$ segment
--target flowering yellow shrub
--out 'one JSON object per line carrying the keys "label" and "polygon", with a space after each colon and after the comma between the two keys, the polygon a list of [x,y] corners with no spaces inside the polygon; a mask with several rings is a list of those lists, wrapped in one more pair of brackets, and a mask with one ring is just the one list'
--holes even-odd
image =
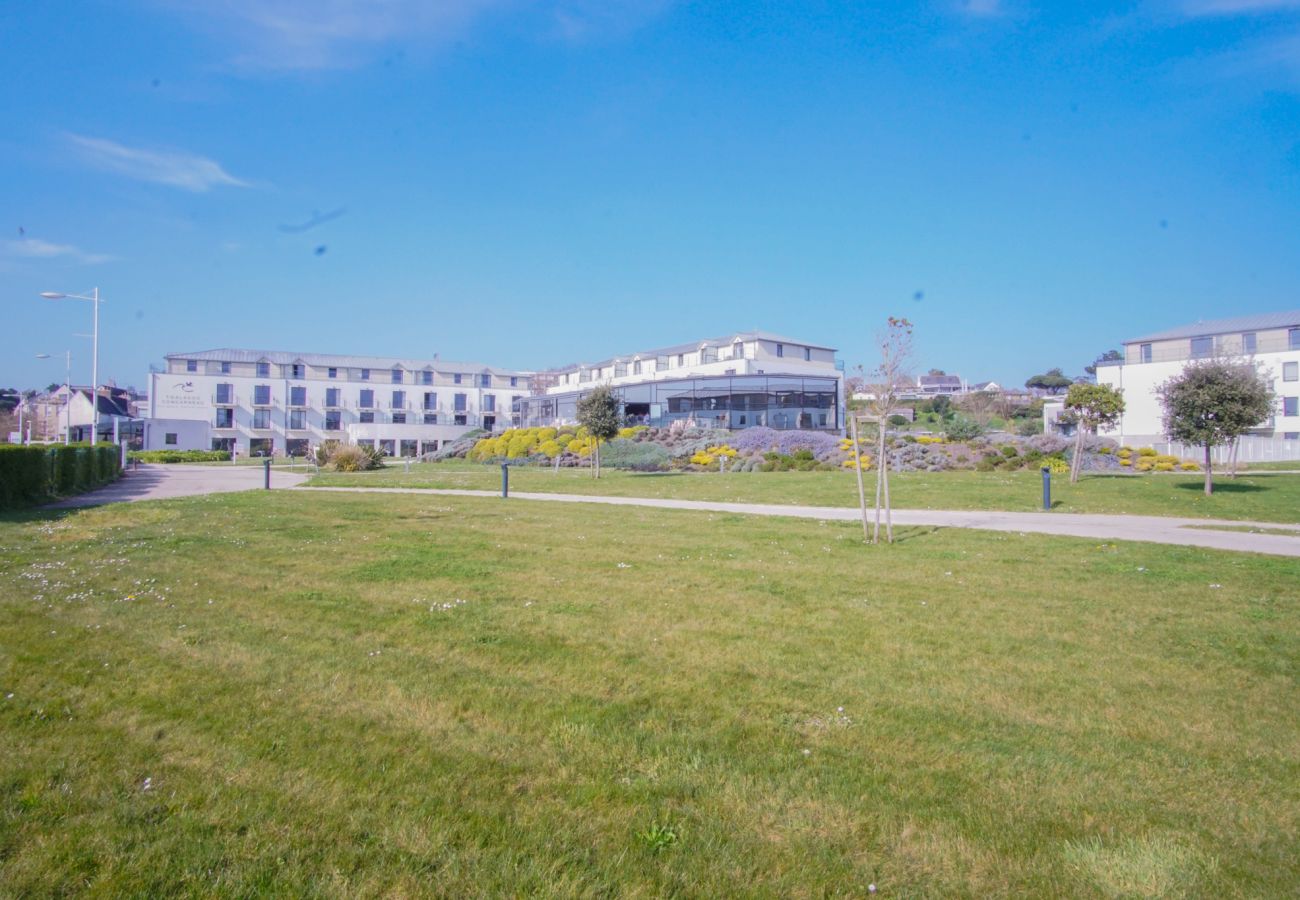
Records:
{"label": "flowering yellow shrub", "polygon": [[1118,457],[1123,460],[1127,460],[1132,456],[1134,451],[1130,448],[1125,446],[1120,448],[1117,452]]}
{"label": "flowering yellow shrub", "polygon": [[1124,457],[1120,459],[1120,466],[1131,467],[1132,465],[1132,461],[1129,457]]}
{"label": "flowering yellow shrub", "polygon": [[698,451],[690,457],[690,462],[696,465],[710,467],[717,461],[715,456],[706,451]]}
{"label": "flowering yellow shrub", "polygon": [[1185,471],[1191,471],[1193,472],[1201,470],[1199,464],[1189,460],[1190,461],[1185,461],[1180,464],[1180,468]]}
{"label": "flowering yellow shrub", "polygon": [[1139,456],[1144,457],[1154,457],[1158,455],[1156,450],[1151,447],[1142,447],[1137,451]]}
{"label": "flowering yellow shrub", "polygon": [[1042,459],[1040,466],[1047,466],[1052,474],[1064,474],[1070,472],[1070,464],[1066,460],[1055,457],[1046,457]]}
{"label": "flowering yellow shrub", "polygon": [[[861,468],[863,471],[868,470],[871,466],[872,462],[871,457],[864,453],[860,455],[861,463]],[[853,457],[849,457],[842,462],[842,467],[849,469],[855,468],[855,461]]]}
{"label": "flowering yellow shrub", "polygon": [[707,448],[706,453],[715,457],[722,456],[731,459],[738,455],[738,451],[728,445],[724,444]]}
{"label": "flowering yellow shrub", "polygon": [[537,437],[539,443],[543,443],[549,441],[553,441],[557,438],[558,432],[556,428],[547,426],[536,429]]}
{"label": "flowering yellow shrub", "polygon": [[563,448],[554,440],[547,440],[540,443],[537,448],[538,452],[542,453],[547,457],[553,459],[558,456],[563,452]]}
{"label": "flowering yellow shrub", "polygon": [[618,437],[626,439],[630,439],[642,432],[648,430],[648,427],[644,425],[635,426],[619,429],[618,433]]}
{"label": "flowering yellow shrub", "polygon": [[554,439],[557,444],[563,448],[567,446],[574,438],[573,434],[566,432],[561,432]]}
{"label": "flowering yellow shrub", "polygon": [[1175,468],[1175,464],[1171,462],[1162,461],[1154,464],[1154,470],[1164,472],[1171,471]]}
{"label": "flowering yellow shrub", "polygon": [[921,435],[916,438],[917,443],[924,444],[942,444],[947,443],[943,437],[935,435]]}

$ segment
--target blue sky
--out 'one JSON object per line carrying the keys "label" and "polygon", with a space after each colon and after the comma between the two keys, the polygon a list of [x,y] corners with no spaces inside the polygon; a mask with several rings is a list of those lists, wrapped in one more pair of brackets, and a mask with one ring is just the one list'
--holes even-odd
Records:
{"label": "blue sky", "polygon": [[139,385],[164,352],[227,346],[455,359],[540,368],[757,327],[836,346],[849,366],[870,360],[870,341],[891,314],[916,323],[916,365],[1015,384],[1052,365],[1073,373],[1124,338],[1204,318],[1300,307],[1300,0],[1153,0],[1115,4],[961,0],[908,3],[672,2],[664,0],[249,0],[13,3],[0,7],[0,295],[5,319],[0,386],[39,386],[62,378],[62,363],[33,357],[73,350],[76,381],[89,378],[88,304],[40,301],[38,291],[103,292],[100,377]]}

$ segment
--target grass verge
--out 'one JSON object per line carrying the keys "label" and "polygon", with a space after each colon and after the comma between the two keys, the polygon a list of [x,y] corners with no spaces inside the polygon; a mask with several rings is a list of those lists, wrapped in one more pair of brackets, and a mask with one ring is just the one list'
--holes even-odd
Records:
{"label": "grass verge", "polygon": [[[1214,496],[1204,497],[1202,475],[1085,475],[1073,486],[1064,475],[1052,478],[1053,509],[1062,512],[1178,516],[1276,522],[1300,522],[1300,476],[1262,474],[1218,479]],[[858,501],[852,472],[705,473],[634,473],[609,469],[596,481],[585,469],[511,468],[511,490],[778,504],[851,507]],[[954,471],[935,473],[896,473],[891,476],[891,494],[896,508],[931,509],[1036,511],[1042,507],[1042,478],[1038,472],[992,472]],[[368,473],[323,473],[310,480],[309,486],[358,486],[500,490],[500,467],[458,461],[411,464],[409,474],[403,464]],[[872,474],[867,475],[868,501],[872,501]]]}
{"label": "grass verge", "polygon": [[859,893],[871,881],[887,894],[1292,896],[1300,884],[1300,737],[1295,700],[1300,657],[1299,561],[1178,548],[932,529],[908,529],[895,547],[863,547],[852,525],[656,510],[499,503],[488,499],[247,493],[6,519],[0,529],[0,877],[9,893],[203,894],[682,895]]}

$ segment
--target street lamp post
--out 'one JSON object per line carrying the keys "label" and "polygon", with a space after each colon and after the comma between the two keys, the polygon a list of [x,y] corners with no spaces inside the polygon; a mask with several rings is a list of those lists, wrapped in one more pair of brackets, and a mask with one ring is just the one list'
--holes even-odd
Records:
{"label": "street lamp post", "polygon": [[98,359],[98,308],[100,303],[99,290],[95,287],[90,296],[57,292],[41,292],[40,296],[48,300],[74,299],[92,302],[93,312],[92,381],[91,386],[92,418],[92,429],[91,442],[92,446],[97,443],[99,415],[97,367]]}
{"label": "street lamp post", "polygon": [[[64,408],[65,410],[65,445],[70,443],[70,407],[72,394],[70,380],[70,374],[71,354],[69,350],[65,352],[65,387],[66,391]],[[35,356],[39,359],[49,359],[53,357],[49,354],[41,353]]]}

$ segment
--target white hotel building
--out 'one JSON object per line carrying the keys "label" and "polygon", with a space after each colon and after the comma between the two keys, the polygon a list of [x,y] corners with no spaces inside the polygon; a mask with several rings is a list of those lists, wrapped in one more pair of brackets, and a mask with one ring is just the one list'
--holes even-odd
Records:
{"label": "white hotel building", "polygon": [[[1274,414],[1241,442],[1239,457],[1242,461],[1270,459],[1300,459],[1300,310],[1288,311],[1200,322],[1125,341],[1122,361],[1097,363],[1097,382],[1123,389],[1127,409],[1114,430],[1103,433],[1130,445],[1168,448],[1157,389],[1162,383],[1180,374],[1191,361],[1216,357],[1240,358],[1251,361],[1271,380],[1278,399]],[[1171,452],[1183,452],[1186,448],[1173,447]]]}
{"label": "white hotel building", "polygon": [[232,349],[167,354],[165,371],[150,373],[149,420],[145,422],[144,449],[230,449],[242,454],[302,455],[325,440],[378,446],[392,455],[413,456],[429,452],[473,429],[502,430],[512,426],[511,407],[528,392],[530,373],[437,359],[421,360]]}
{"label": "white hotel building", "polygon": [[576,422],[577,399],[598,384],[608,384],[620,400],[627,421],[662,427],[679,420],[709,427],[735,430],[757,426],[837,432],[843,428],[844,377],[835,349],[766,332],[752,330],[680,345],[657,348],[537,374],[535,390],[521,401],[519,419],[526,427]]}
{"label": "white hotel building", "polygon": [[301,455],[325,440],[376,446],[393,456],[420,456],[477,428],[496,432],[510,427],[573,424],[578,399],[598,384],[609,385],[620,400],[624,416],[631,422],[663,426],[679,421],[732,430],[758,426],[839,432],[843,422],[843,372],[834,349],[764,332],[741,332],[540,373],[452,362],[233,349],[167,354],[165,370],[150,375],[149,416],[144,425],[145,449],[216,449],[248,454]]}

